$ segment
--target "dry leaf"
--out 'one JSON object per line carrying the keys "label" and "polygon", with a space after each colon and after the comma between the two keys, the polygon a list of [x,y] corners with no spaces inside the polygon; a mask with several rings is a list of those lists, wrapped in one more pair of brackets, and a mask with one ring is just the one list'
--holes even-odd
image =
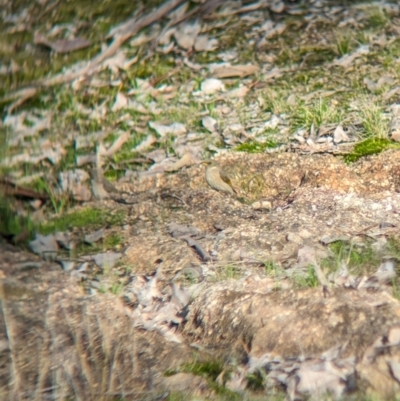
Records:
{"label": "dry leaf", "polygon": [[162,138],[169,134],[176,135],[178,136],[186,133],[187,131],[186,126],[180,123],[174,123],[168,126],[153,122],[149,121],[151,122],[148,123],[150,127],[156,131]]}
{"label": "dry leaf", "polygon": [[367,54],[370,52],[369,47],[368,45],[364,45],[359,47],[356,51],[351,54],[348,54],[334,61],[332,65],[342,66],[341,67],[347,68],[353,63],[355,59],[360,57],[365,54]]}
{"label": "dry leaf", "polygon": [[108,269],[113,267],[116,263],[122,256],[122,254],[120,253],[108,252],[110,253],[104,253],[98,254],[93,257],[95,263],[102,269]]}
{"label": "dry leaf", "polygon": [[227,92],[225,96],[228,98],[243,98],[249,93],[250,89],[250,88],[244,85],[243,85],[239,87],[231,90]]}
{"label": "dry leaf", "polygon": [[121,50],[120,50],[113,56],[107,59],[101,64],[100,68],[109,68],[112,72],[116,73],[120,70],[127,70],[130,66],[138,61],[138,56],[134,57],[131,59],[127,59],[125,53]]}
{"label": "dry leaf", "polygon": [[177,171],[183,167],[187,167],[198,163],[199,161],[195,159],[191,152],[187,152],[183,157],[173,164],[164,170],[170,172]]}
{"label": "dry leaf", "polygon": [[37,45],[43,45],[50,48],[57,53],[68,53],[77,50],[85,48],[91,46],[91,41],[79,37],[72,39],[66,39],[58,40],[53,42],[49,40],[43,35],[37,32],[36,32],[34,36],[34,43]]}
{"label": "dry leaf", "polygon": [[152,160],[156,163],[158,163],[165,159],[166,157],[166,153],[164,149],[156,149],[149,153],[148,153],[146,157],[151,160]]}
{"label": "dry leaf", "polygon": [[46,236],[41,235],[36,233],[36,238],[28,244],[29,246],[34,253],[39,255],[48,260],[53,259],[57,253],[59,248],[57,243],[53,234]]}
{"label": "dry leaf", "polygon": [[228,65],[210,68],[212,75],[217,78],[240,77],[245,77],[259,71],[259,67],[254,65],[249,64],[247,65],[236,65],[234,66]]}
{"label": "dry leaf", "polygon": [[192,94],[213,94],[220,91],[225,91],[225,87],[222,81],[218,79],[214,78],[209,78],[202,82],[201,87],[201,91],[199,92],[195,92]]}
{"label": "dry leaf", "polygon": [[127,107],[127,106],[129,102],[128,98],[122,93],[120,92],[118,92],[116,96],[115,101],[111,109],[114,112],[124,108]]}
{"label": "dry leaf", "polygon": [[80,149],[93,146],[95,143],[99,143],[101,141],[106,137],[107,137],[110,132],[111,131],[105,130],[101,131],[100,131],[93,133],[84,135],[76,137],[75,140],[75,149]]}
{"label": "dry leaf", "polygon": [[338,125],[335,130],[333,136],[334,134],[333,139],[334,143],[339,143],[344,141],[347,142],[350,140],[346,133],[341,125]]}
{"label": "dry leaf", "polygon": [[148,135],[141,143],[136,146],[133,150],[139,152],[143,151],[150,147],[151,145],[157,141],[155,137],[152,135]]}
{"label": "dry leaf", "polygon": [[130,136],[129,132],[123,132],[105,152],[104,155],[109,157],[111,156],[121,149],[122,146],[128,141]]}
{"label": "dry leaf", "polygon": [[186,50],[189,50],[193,48],[196,39],[200,31],[201,27],[197,20],[192,23],[187,23],[181,24],[178,28],[173,34],[179,46]]}
{"label": "dry leaf", "polygon": [[196,39],[195,44],[194,42],[194,47],[196,51],[214,51],[218,46],[218,40],[216,39],[210,39],[209,40],[208,35],[199,35]]}
{"label": "dry leaf", "polygon": [[202,125],[210,132],[215,132],[218,130],[218,126],[217,121],[213,118],[209,116],[205,116],[207,117],[203,117],[202,121]]}

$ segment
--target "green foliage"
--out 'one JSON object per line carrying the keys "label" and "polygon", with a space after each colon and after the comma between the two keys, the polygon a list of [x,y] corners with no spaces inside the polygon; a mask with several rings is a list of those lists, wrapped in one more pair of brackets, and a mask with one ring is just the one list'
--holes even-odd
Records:
{"label": "green foliage", "polygon": [[282,93],[282,91],[278,90],[273,90],[272,88],[268,88],[262,95],[262,104],[264,111],[277,115],[288,112],[290,108],[287,103],[287,97],[289,96],[287,92]]}
{"label": "green foliage", "polygon": [[400,260],[400,242],[399,238],[395,237],[389,237],[388,240],[388,250],[392,256]]}
{"label": "green foliage", "polygon": [[356,275],[370,273],[375,271],[380,262],[380,256],[368,245],[361,247],[357,246],[349,241],[343,241],[339,240],[332,243],[329,246],[333,256],[324,260],[321,266],[326,268],[330,271],[336,271],[341,265],[342,261],[345,261],[348,268],[351,273]]}
{"label": "green foliage", "polygon": [[266,378],[264,373],[260,370],[256,370],[256,371],[252,373],[247,375],[247,387],[249,390],[256,391],[264,390],[265,388]]}
{"label": "green foliage", "polygon": [[224,270],[224,274],[227,279],[238,279],[240,276],[240,270],[238,267],[231,265],[227,265]]}
{"label": "green foliage", "polygon": [[342,122],[344,110],[336,108],[334,105],[329,104],[326,99],[321,99],[314,101],[310,104],[306,104],[305,102],[300,103],[291,116],[292,126],[294,130],[301,129],[309,130],[313,124],[315,128],[332,123],[338,123]]}
{"label": "green foliage", "polygon": [[117,296],[122,294],[124,286],[124,285],[125,284],[116,282],[111,285],[110,292],[115,295],[117,295]]}
{"label": "green foliage", "polygon": [[120,211],[112,213],[110,211],[96,208],[88,208],[81,209],[61,216],[58,216],[42,224],[38,227],[38,231],[43,234],[47,234],[58,231],[64,231],[73,228],[86,228],[90,227],[94,228],[98,227],[118,225],[122,224],[124,217],[124,213]]}
{"label": "green foliage", "polygon": [[23,230],[27,230],[30,235],[28,236],[33,236],[34,224],[30,218],[29,215],[17,214],[12,206],[11,199],[0,196],[0,233],[5,236],[10,237],[17,235],[23,231]]}
{"label": "green foliage", "polygon": [[102,239],[93,244],[89,244],[83,241],[77,244],[75,250],[75,256],[83,254],[101,252],[103,252],[107,250],[116,249],[123,243],[123,239],[119,234],[115,233],[110,233],[112,234],[107,235]]}
{"label": "green foliage", "polygon": [[181,366],[181,371],[202,377],[209,378],[214,381],[215,381],[220,374],[223,370],[223,363],[219,361],[215,360],[209,360],[204,362],[194,361],[195,362],[185,364]]}
{"label": "green foliage", "polygon": [[388,123],[384,116],[384,112],[383,108],[380,104],[373,101],[369,99],[364,99],[360,102],[359,113],[361,118],[363,129],[364,129],[363,136],[367,138],[371,138],[386,139],[388,135],[389,128]]}
{"label": "green foliage", "polygon": [[250,153],[263,153],[267,149],[275,148],[277,145],[277,143],[273,141],[268,141],[263,143],[255,141],[250,141],[245,143],[244,143],[237,146],[234,150],[236,151]]}
{"label": "green foliage", "polygon": [[125,162],[132,160],[133,160],[137,157],[137,153],[132,149],[135,147],[139,144],[143,137],[142,135],[138,134],[137,134],[132,137],[122,146],[121,150],[116,153],[113,157],[113,161],[116,163]]}
{"label": "green foliage", "polygon": [[266,274],[271,276],[275,276],[278,275],[279,271],[279,266],[275,263],[272,261],[268,262],[266,262],[265,265]]}
{"label": "green foliage", "polygon": [[400,287],[398,282],[399,281],[394,278],[392,280],[392,293],[393,297],[399,300],[400,300]]}
{"label": "green foliage", "polygon": [[337,54],[341,57],[345,55],[350,53],[353,47],[352,44],[353,42],[352,35],[349,31],[344,33],[340,32],[337,34],[336,43],[336,50]]}
{"label": "green foliage", "polygon": [[226,400],[238,401],[241,399],[240,395],[229,390],[223,386],[217,384],[216,380],[224,370],[224,366],[223,363],[217,360],[209,360],[207,361],[194,361],[191,363],[186,363],[182,365],[176,370],[169,370],[164,373],[165,376],[171,376],[178,373],[183,372],[192,374],[198,376],[200,376],[206,379],[210,388],[214,390],[217,395],[222,398],[217,399]]}
{"label": "green foliage", "polygon": [[319,283],[314,267],[310,265],[311,266],[308,266],[306,274],[298,274],[293,277],[295,286],[299,288],[313,288],[318,287]]}
{"label": "green foliage", "polygon": [[70,198],[69,198],[68,194],[63,194],[61,195],[55,192],[49,183],[42,178],[41,178],[32,183],[32,187],[39,192],[46,193],[49,197],[52,208],[55,213],[58,214],[62,213],[70,202]]}
{"label": "green foliage", "polygon": [[390,149],[400,149],[400,144],[392,142],[388,139],[378,138],[369,138],[355,145],[355,146],[352,152],[344,156],[344,160],[348,163],[354,162],[362,157],[366,156],[380,153],[385,150]]}
{"label": "green foliage", "polygon": [[385,27],[389,20],[388,16],[384,10],[383,9],[383,8],[377,5],[371,5],[367,10],[367,14],[368,18],[367,25],[372,28],[379,29],[381,29]]}
{"label": "green foliage", "polygon": [[224,280],[229,279],[237,279],[241,277],[241,272],[239,267],[231,264],[228,264],[218,269],[217,275],[215,278],[216,281]]}

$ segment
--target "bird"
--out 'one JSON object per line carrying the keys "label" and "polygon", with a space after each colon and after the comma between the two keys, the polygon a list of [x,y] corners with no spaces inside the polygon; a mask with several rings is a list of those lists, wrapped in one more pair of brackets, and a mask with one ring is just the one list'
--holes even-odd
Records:
{"label": "bird", "polygon": [[215,190],[222,192],[228,193],[234,196],[236,192],[233,188],[228,176],[215,162],[211,161],[206,161],[202,163],[206,163],[210,164],[206,170],[205,177],[207,182],[209,186]]}
{"label": "bird", "polygon": [[91,180],[92,191],[95,198],[99,200],[110,198],[110,194],[114,194],[118,192],[114,185],[109,182],[103,175],[102,170],[96,168],[89,171],[89,173]]}

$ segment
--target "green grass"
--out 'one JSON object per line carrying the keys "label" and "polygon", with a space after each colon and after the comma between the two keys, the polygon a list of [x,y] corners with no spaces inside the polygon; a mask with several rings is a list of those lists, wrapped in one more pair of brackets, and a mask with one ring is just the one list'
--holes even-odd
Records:
{"label": "green grass", "polygon": [[75,252],[76,255],[81,255],[90,253],[92,254],[100,252],[104,252],[104,251],[113,249],[114,250],[119,250],[119,249],[123,243],[123,239],[118,233],[112,233],[107,235],[103,238],[93,244],[89,244],[83,241],[80,242],[76,245]]}
{"label": "green grass", "polygon": [[262,153],[269,149],[277,147],[277,143],[273,141],[268,141],[263,143],[255,141],[250,141],[239,145],[234,148],[234,150],[239,152],[254,153]]}
{"label": "green grass", "polygon": [[240,278],[242,275],[242,273],[239,267],[231,264],[229,264],[218,268],[216,276],[214,277],[215,281],[220,281],[230,279],[236,280]]}
{"label": "green grass", "polygon": [[306,274],[301,273],[297,274],[292,277],[293,281],[294,284],[296,288],[313,288],[318,287],[319,283],[314,267],[310,265],[307,268]]}
{"label": "green grass", "polygon": [[363,134],[364,138],[373,138],[384,139],[388,137],[389,127],[389,122],[385,118],[383,112],[383,107],[378,103],[368,99],[364,99],[360,101],[359,115],[362,122],[362,126],[364,131]]}
{"label": "green grass", "polygon": [[310,130],[312,125],[316,129],[324,125],[335,123],[340,124],[343,118],[344,118],[343,109],[337,108],[325,99],[320,98],[308,104],[301,102],[291,116],[292,128],[294,130],[303,129]]}
{"label": "green grass", "polygon": [[338,31],[337,33],[336,42],[336,53],[337,53],[339,57],[341,57],[351,52],[354,47],[354,35],[353,33],[349,31],[345,32]]}
{"label": "green grass", "polygon": [[374,273],[379,265],[381,260],[381,255],[374,251],[371,247],[368,242],[362,247],[352,243],[349,241],[337,241],[330,244],[328,248],[332,251],[332,256],[326,259],[321,263],[321,267],[331,272],[336,271],[341,265],[342,261],[345,261],[350,273],[356,275],[362,275]]}
{"label": "green grass", "polygon": [[255,372],[247,375],[247,383],[248,381],[247,387],[249,390],[256,391],[264,390],[267,378],[266,380],[266,374],[261,370],[256,370]]}
{"label": "green grass", "polygon": [[93,228],[107,226],[119,225],[123,223],[124,217],[124,213],[120,211],[115,212],[111,212],[108,210],[89,207],[82,209],[59,216],[53,218],[46,222],[38,226],[38,231],[43,234],[47,234],[59,231],[65,231],[74,228]]}
{"label": "green grass", "polygon": [[0,195],[0,233],[7,237],[12,237],[17,235],[23,231],[23,230],[27,230],[30,234],[29,236],[31,237],[35,226],[29,215],[17,214],[15,210],[12,206],[11,199],[2,197]]}
{"label": "green grass", "polygon": [[279,274],[280,268],[275,262],[271,261],[272,262],[266,262],[265,265],[265,271],[267,275],[272,276],[276,276]]}
{"label": "green grass", "polygon": [[[206,379],[210,388],[214,391],[220,400],[226,400],[239,401],[241,398],[239,394],[231,391],[216,382],[217,379],[224,370],[224,364],[217,360],[211,360],[201,361],[196,360],[190,363],[186,363],[181,365],[178,369],[174,370],[173,369],[165,372],[165,376],[171,376],[181,372],[193,374],[193,375],[202,377]],[[224,372],[229,376],[229,371]]]}
{"label": "green grass", "polygon": [[374,28],[375,30],[382,29],[386,26],[389,21],[389,17],[383,9],[377,5],[372,5],[368,7],[367,8],[366,13],[367,17],[366,22],[366,26],[370,28]]}

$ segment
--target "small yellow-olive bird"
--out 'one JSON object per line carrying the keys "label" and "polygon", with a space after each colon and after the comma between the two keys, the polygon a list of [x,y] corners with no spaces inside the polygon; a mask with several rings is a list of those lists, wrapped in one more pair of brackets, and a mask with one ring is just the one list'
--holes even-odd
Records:
{"label": "small yellow-olive bird", "polygon": [[207,182],[210,187],[218,191],[223,192],[229,193],[229,194],[233,195],[237,192],[233,188],[229,178],[227,174],[213,161],[208,160],[203,162],[209,164],[206,170],[205,177]]}

